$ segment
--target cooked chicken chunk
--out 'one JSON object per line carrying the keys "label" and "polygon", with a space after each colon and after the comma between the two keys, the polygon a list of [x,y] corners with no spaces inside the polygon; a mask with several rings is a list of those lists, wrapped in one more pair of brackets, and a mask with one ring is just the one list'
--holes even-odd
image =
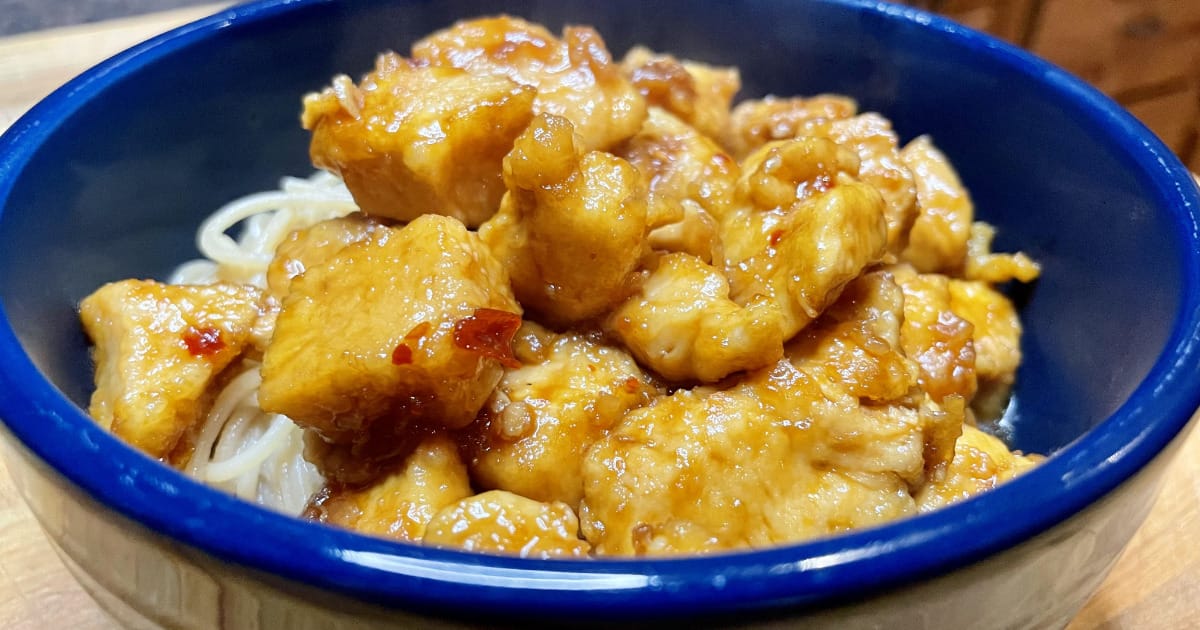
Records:
{"label": "cooked chicken chunk", "polygon": [[909,231],[917,214],[916,189],[912,172],[901,158],[898,148],[898,138],[889,121],[876,113],[866,113],[851,118],[834,120],[822,119],[808,121],[802,125],[799,135],[827,137],[858,154],[860,164],[857,174],[858,179],[876,188],[885,200],[885,216],[887,223],[887,240],[889,251],[898,253],[904,250]]}
{"label": "cooked chicken chunk", "polygon": [[919,383],[919,366],[905,354],[902,343],[902,333],[905,320],[905,295],[889,273],[871,272],[856,279],[849,284],[836,303],[827,310],[820,319],[788,343],[787,355],[794,364],[807,366],[810,371],[824,371],[825,378],[838,384],[847,394],[868,402],[881,404],[905,399]]}
{"label": "cooked chicken chunk", "polygon": [[580,467],[585,452],[631,409],[647,404],[662,391],[625,351],[579,333],[555,334],[534,324],[524,324],[514,345],[522,367],[506,371],[481,417],[464,431],[463,442],[474,480],[483,488],[507,490],[538,501],[559,501],[575,507],[582,497],[583,485]]}
{"label": "cooked chicken chunk", "polygon": [[[923,481],[913,459],[903,459],[914,453],[919,440],[923,439],[924,473],[936,473],[949,462],[965,416],[965,398],[961,396],[942,396],[937,402],[919,387],[922,375],[920,365],[906,354],[904,334],[908,301],[904,291],[888,272],[872,272],[859,277],[849,284],[837,302],[819,319],[788,344],[786,354],[793,364],[827,382],[837,383],[846,395],[859,399],[865,405],[862,414],[844,416],[829,425],[844,435],[857,436],[865,432],[886,436],[886,427],[892,426],[892,440],[876,438],[876,443],[861,444],[856,450],[847,450],[840,439],[826,440],[836,454],[822,457],[856,471],[882,465],[900,473],[915,488]],[[921,433],[913,433],[912,410],[915,406]],[[898,449],[898,440],[915,440]],[[854,429],[856,423],[866,426],[863,430]]]}
{"label": "cooked chicken chunk", "polygon": [[740,88],[739,70],[732,67],[717,67],[690,61],[680,61],[669,55],[657,54],[644,47],[635,46],[626,55],[621,64],[622,70],[650,105],[661,107],[687,123],[709,138],[720,138],[729,124],[731,101]]}
{"label": "cooked chicken chunk", "polygon": [[933,144],[929,136],[922,136],[913,140],[900,151],[900,158],[913,174],[917,198],[917,215],[908,236],[908,243],[900,258],[913,265],[918,271],[926,273],[955,273],[963,268],[967,251],[967,241],[974,213],[972,202],[950,162]]}
{"label": "cooked chicken chunk", "polygon": [[905,294],[904,317],[901,338],[906,354],[920,365],[920,380],[922,388],[935,400],[940,402],[949,396],[959,396],[968,402],[975,396],[977,389],[976,352],[972,336],[974,328],[970,322],[959,315],[953,307],[950,290],[950,279],[940,274],[920,274],[906,264],[889,268]]}
{"label": "cooked chicken chunk", "polygon": [[533,116],[534,89],[498,76],[476,76],[454,68],[419,67],[391,52],[379,57],[375,71],[365,77],[357,88],[346,76],[335,79],[334,86],[305,98],[304,127],[312,131],[311,155],[314,165],[341,175],[359,207],[368,214],[408,221],[428,212],[455,217],[473,228],[495,213],[504,190],[501,174],[501,160]]}
{"label": "cooked chicken chunk", "polygon": [[457,548],[487,553],[514,555],[526,558],[544,559],[560,557],[587,557],[591,546],[578,535],[579,525],[578,518],[568,505],[560,502],[544,503],[504,491],[493,490],[458,501],[437,513],[427,527],[424,543],[432,546]]}
{"label": "cooked chicken chunk", "polygon": [[[823,398],[815,381],[783,360],[760,387],[750,386],[710,393],[683,390],[630,413],[622,424],[593,447],[584,463],[585,497],[581,512],[583,533],[601,555],[654,555],[703,552],[781,544],[881,522],[916,512],[907,484],[899,475],[889,472],[851,471],[815,461],[808,455],[817,436],[811,427],[824,425],[840,415],[856,413],[857,404],[844,398],[834,403]],[[801,387],[810,398],[798,405],[776,406],[777,398],[802,397]],[[858,444],[874,444],[875,433],[859,434]],[[920,448],[908,448],[917,455],[916,470],[920,470]]]}
{"label": "cooked chicken chunk", "polygon": [[783,336],[788,339],[834,302],[844,285],[884,255],[887,233],[883,200],[874,188],[838,176],[839,163],[847,159],[834,143],[820,138],[804,138],[765,145],[745,161],[738,195],[747,202],[724,219],[721,234],[733,300],[746,305],[762,295],[778,304],[784,317]]}
{"label": "cooked chicken chunk", "polygon": [[645,179],[649,194],[650,223],[656,227],[649,235],[650,247],[660,251],[682,251],[698,256],[706,262],[719,261],[721,254],[717,220],[730,213],[739,169],[732,159],[714,142],[669,113],[657,107],[651,107],[648,119],[638,134],[615,149],[615,154],[629,161]]}
{"label": "cooked chicken chunk", "polygon": [[214,378],[240,355],[249,342],[252,329],[260,313],[260,292],[255,288],[224,284],[197,286],[160,284],[152,281],[126,280],[105,285],[80,302],[80,317],[86,332],[95,344],[96,386],[88,411],[97,422],[137,448],[156,458],[167,458],[203,416],[210,401],[206,394]]}
{"label": "cooked chicken chunk", "polygon": [[1025,456],[1009,450],[1000,440],[969,425],[964,425],[962,434],[957,443],[953,460],[947,468],[944,478],[927,484],[916,496],[918,509],[922,512],[927,512],[974,496],[1016,476],[1036,465],[1040,458]]}
{"label": "cooked chicken chunk", "polygon": [[504,163],[505,180],[510,191],[503,199],[499,213],[480,229],[479,236],[503,263],[512,279],[513,289],[520,302],[552,326],[564,326],[598,316],[614,306],[629,293],[630,278],[644,252],[648,228],[645,197],[637,171],[624,160],[601,151],[578,152],[570,121],[553,115],[539,115],[517,141]]}
{"label": "cooked chicken chunk", "polygon": [[795,204],[828,191],[840,183],[855,181],[860,164],[856,153],[826,138],[803,137],[791,140],[775,142],[765,145],[744,159],[735,188],[735,203],[741,211],[760,211],[785,210]]}
{"label": "cooked chicken chunk", "polygon": [[953,435],[947,444],[946,426],[963,423],[963,405],[944,409],[913,390],[916,368],[906,361],[898,344],[903,297],[891,279],[882,274],[871,274],[851,284],[840,303],[790,347],[789,357],[725,390],[682,390],[635,411],[592,448],[584,463],[585,493],[581,513],[584,534],[602,554],[635,555],[698,552],[779,544],[870,525],[916,512],[910,490],[922,484],[931,466],[943,465],[952,451]]}
{"label": "cooked chicken chunk", "polygon": [[391,473],[372,485],[362,488],[325,488],[305,513],[311,519],[373,535],[415,542],[421,541],[427,525],[437,511],[472,495],[466,467],[459,456],[455,442],[445,435],[435,434],[426,438]]}
{"label": "cooked chicken chunk", "polygon": [[[675,207],[682,211],[674,215],[672,220],[652,229],[647,237],[647,243],[653,251],[686,253],[697,257],[706,263],[719,263],[723,258],[723,250],[721,244],[719,223],[707,212],[697,205],[686,200]],[[655,201],[652,196],[651,203]]]}
{"label": "cooked chicken chunk", "polygon": [[302,426],[316,430],[327,442],[351,445],[400,430],[417,421],[458,428],[472,421],[500,378],[504,361],[511,362],[509,340],[519,324],[520,307],[514,301],[504,269],[477,238],[455,219],[426,214],[402,228],[377,228],[368,238],[345,247],[324,264],[311,267],[293,280],[264,359],[259,400],[264,411],[287,415]]}
{"label": "cooked chicken chunk", "polygon": [[1021,360],[1020,340],[1022,329],[1015,307],[1004,295],[982,282],[950,280],[949,287],[952,308],[955,313],[973,325],[972,339],[975,351],[975,369],[981,381],[985,380],[992,383],[1011,384]]}
{"label": "cooked chicken chunk", "polygon": [[292,279],[302,274],[310,267],[325,264],[348,245],[367,239],[374,231],[383,226],[380,222],[369,216],[357,213],[344,217],[326,220],[306,228],[294,231],[277,247],[274,257],[268,267],[266,277],[268,294],[281,300],[289,291]]}
{"label": "cooked chicken chunk", "polygon": [[536,87],[537,94],[533,104],[534,112],[557,115],[569,119],[582,139],[581,147],[587,150],[608,148],[636,133],[646,115],[645,99],[620,72],[598,32],[588,27],[566,27],[560,41],[542,26],[507,16],[462,21],[415,44],[411,52],[414,60],[435,66],[464,68],[474,76],[504,77],[522,85]]}
{"label": "cooked chicken chunk", "polygon": [[718,270],[692,255],[679,253],[663,256],[635,295],[625,302],[610,315],[606,326],[641,362],[669,380],[714,382],[734,372],[767,366],[782,357],[784,336],[782,312],[773,301],[759,296],[743,307],[730,299],[728,282]]}
{"label": "cooked chicken chunk", "polygon": [[779,99],[771,98],[741,103],[734,111],[727,146],[738,156],[750,156],[772,141],[808,137],[827,138],[857,155],[859,163],[851,174],[876,188],[886,201],[887,239],[890,252],[902,251],[909,230],[916,215],[916,192],[912,174],[901,158],[898,149],[898,138],[887,119],[875,113],[855,115],[857,106],[851,99],[835,96],[818,96],[808,99]]}
{"label": "cooked chicken chunk", "polygon": [[977,221],[971,225],[968,238],[966,263],[963,276],[966,280],[976,280],[991,283],[1001,283],[1016,279],[1023,282],[1033,282],[1040,274],[1040,266],[1023,252],[1012,254],[1004,254],[992,253],[991,248],[995,230],[991,225]]}
{"label": "cooked chicken chunk", "polygon": [[743,158],[763,145],[773,141],[791,139],[800,136],[800,132],[808,122],[847,119],[857,114],[857,103],[852,99],[838,95],[820,95],[806,98],[781,98],[770,96],[760,99],[742,101],[733,109],[727,130],[723,137],[723,143],[737,158]]}

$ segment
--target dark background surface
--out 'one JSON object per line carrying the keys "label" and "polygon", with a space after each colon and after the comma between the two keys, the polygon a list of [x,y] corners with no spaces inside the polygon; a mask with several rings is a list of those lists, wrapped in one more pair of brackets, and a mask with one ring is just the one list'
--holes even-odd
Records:
{"label": "dark background surface", "polygon": [[0,0],[0,36],[9,35],[30,31],[129,16],[157,11],[209,3],[215,0]]}

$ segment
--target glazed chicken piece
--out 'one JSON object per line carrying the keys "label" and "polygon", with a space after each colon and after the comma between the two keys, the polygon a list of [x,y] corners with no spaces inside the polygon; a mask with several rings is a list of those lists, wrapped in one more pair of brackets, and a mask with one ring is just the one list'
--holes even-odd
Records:
{"label": "glazed chicken piece", "polygon": [[912,173],[899,154],[897,134],[892,130],[890,121],[876,113],[866,113],[846,119],[818,119],[805,122],[797,135],[826,137],[855,152],[861,161],[856,178],[878,189],[886,203],[884,212],[887,223],[887,240],[889,252],[898,254],[905,249],[909,231],[917,215],[916,190]]}
{"label": "glazed chicken piece", "polygon": [[929,136],[922,136],[913,140],[900,151],[900,158],[913,174],[917,198],[917,215],[908,234],[908,243],[900,258],[918,271],[924,273],[955,273],[963,268],[967,251],[967,241],[974,214],[973,205],[956,172],[946,157],[933,144]]}
{"label": "glazed chicken piece", "polygon": [[791,338],[836,299],[844,285],[884,256],[887,236],[883,199],[873,187],[852,180],[856,157],[831,141],[819,138],[801,138],[765,145],[745,160],[737,188],[742,205],[722,220],[721,233],[733,301],[747,305],[762,296],[778,305],[783,316],[783,338]]}
{"label": "glazed chicken piece", "polygon": [[957,443],[953,460],[948,467],[943,479],[929,483],[915,495],[918,508],[921,512],[928,512],[966,499],[993,488],[1036,465],[1041,458],[1012,452],[998,439],[970,425],[963,425],[961,437]]}
{"label": "glazed chicken piece", "polygon": [[689,254],[677,253],[663,256],[635,295],[618,307],[608,318],[606,328],[624,344],[641,362],[669,380],[680,382],[694,381],[714,382],[732,373],[767,366],[778,360],[783,354],[783,316],[775,302],[760,296],[743,306],[730,299],[729,282],[716,268]]}
{"label": "glazed chicken piece", "polygon": [[1000,283],[1015,280],[1028,283],[1036,279],[1040,274],[1040,265],[1022,252],[1013,254],[993,253],[991,249],[996,230],[987,223],[976,221],[970,226],[967,248],[966,264],[962,275],[965,280],[975,280],[990,283]]}
{"label": "glazed chicken piece", "polygon": [[916,188],[918,213],[908,236],[908,243],[900,258],[923,273],[939,272],[989,283],[1000,283],[1015,280],[1031,283],[1040,273],[1039,265],[1023,253],[997,255],[990,250],[996,230],[987,223],[973,221],[974,207],[969,195],[949,160],[933,144],[929,137],[923,136],[915,139],[901,150],[900,157],[912,173]]}
{"label": "glazed chicken piece", "polygon": [[707,263],[720,260],[721,254],[718,220],[730,213],[738,174],[738,166],[717,144],[665,110],[651,106],[649,116],[639,133],[615,149],[614,153],[630,162],[643,177],[649,193],[648,210],[653,228],[649,236],[650,247],[654,250],[668,252],[685,252],[697,256]]}
{"label": "glazed chicken piece", "polygon": [[[581,513],[583,533],[600,554],[657,555],[776,545],[879,523],[917,512],[910,490],[923,484],[928,469],[950,459],[947,451],[936,464],[926,456],[947,445],[944,426],[962,425],[963,409],[944,409],[914,390],[916,367],[907,364],[898,343],[903,297],[893,281],[884,274],[869,274],[847,289],[846,302],[817,323],[784,359],[725,390],[681,390],[632,412],[589,452],[584,464],[585,493]],[[833,375],[848,375],[845,385]],[[882,385],[871,379],[882,374]]]}
{"label": "glazed chicken piece", "polygon": [[550,326],[562,327],[593,318],[612,308],[630,293],[631,276],[644,252],[648,228],[645,196],[639,174],[628,162],[602,151],[579,152],[571,123],[564,118],[542,114],[520,136],[504,162],[504,177],[510,192],[503,199],[499,213],[479,229],[479,235],[511,275],[513,290],[522,304]]}
{"label": "glazed chicken piece", "polygon": [[828,140],[808,138],[768,145],[747,159],[734,193],[737,206],[724,216],[721,226],[725,274],[689,253],[664,255],[649,272],[639,291],[609,316],[606,326],[645,364],[670,380],[714,382],[734,372],[768,366],[782,355],[782,342],[794,335],[837,298],[844,285],[883,255],[885,232],[881,199],[873,189],[843,177],[842,170],[856,168],[856,157]]}
{"label": "glazed chicken piece", "polygon": [[254,288],[228,284],[198,286],[161,284],[153,281],[127,280],[104,285],[80,303],[80,319],[94,346],[96,388],[88,408],[92,418],[124,440],[157,459],[169,458],[178,447],[187,450],[186,437],[207,411],[209,385],[249,344],[253,328],[260,314],[260,292]]}
{"label": "glazed chicken piece", "polygon": [[876,188],[885,200],[889,251],[897,253],[903,250],[908,232],[916,216],[916,193],[912,173],[899,155],[898,138],[887,119],[875,113],[856,115],[858,105],[852,100],[842,96],[822,95],[809,98],[778,99],[773,97],[743,102],[734,109],[725,143],[735,156],[746,158],[773,141],[809,137],[827,138],[857,155],[859,163],[853,174],[856,178]]}
{"label": "glazed chicken piece", "polygon": [[985,283],[951,279],[948,286],[952,311],[973,325],[972,339],[975,351],[975,368],[979,381],[991,384],[1011,385],[1014,381],[1016,371],[1021,362],[1020,340],[1022,328],[1016,309],[1008,298]]}
{"label": "glazed chicken piece", "polygon": [[507,16],[500,16],[460,22],[449,28],[431,35],[413,46],[412,56],[415,61],[437,67],[461,67],[475,76],[503,77],[522,85],[535,87],[537,92],[533,105],[534,113],[561,116],[571,121],[581,138],[580,146],[585,150],[606,149],[637,133],[646,115],[646,101],[615,65],[600,35],[592,27],[565,27],[561,41],[540,25]]}
{"label": "glazed chicken piece", "polygon": [[889,268],[904,289],[906,297],[903,341],[907,354],[921,365],[921,385],[935,399],[945,403],[948,396],[960,397],[971,405],[978,418],[991,419],[999,417],[1008,401],[1016,370],[1021,360],[1020,340],[1022,329],[1014,305],[1002,294],[983,282],[957,280],[938,274],[919,274],[909,265],[897,265]]}
{"label": "glazed chicken piece", "polygon": [[[843,416],[825,427],[835,429],[835,435],[883,434],[890,425],[895,439],[861,443],[854,449],[846,449],[839,438],[822,440],[819,448],[831,448],[821,459],[854,470],[868,470],[881,464],[895,471],[904,471],[904,478],[913,487],[918,487],[924,478],[939,474],[950,460],[965,417],[966,397],[951,394],[935,398],[923,385],[924,369],[905,346],[910,298],[891,273],[876,271],[861,276],[849,284],[838,300],[813,324],[788,343],[785,354],[793,364],[829,382],[837,382],[847,395],[857,398],[864,405],[862,414]],[[918,438],[923,437],[924,477],[895,460],[895,455],[907,451],[896,448],[897,440]],[[913,434],[912,425],[912,408],[916,408],[921,434]]]}
{"label": "glazed chicken piece", "polygon": [[631,409],[643,406],[662,392],[625,351],[580,333],[557,334],[531,323],[525,323],[513,344],[521,367],[506,371],[479,419],[465,430],[462,439],[474,481],[483,488],[505,490],[539,501],[562,502],[576,508],[582,496],[581,462],[587,450]]}
{"label": "glazed chicken piece", "polygon": [[501,160],[533,116],[534,89],[500,76],[475,76],[459,69],[419,67],[392,52],[379,56],[375,70],[356,87],[345,75],[335,79],[332,87],[305,97],[302,123],[312,134],[310,153],[314,165],[340,175],[360,208],[368,214],[407,222],[429,212],[454,217],[474,228],[494,213],[505,190],[501,177]]}
{"label": "glazed chicken piece", "polygon": [[907,321],[905,316],[906,296],[891,274],[883,272],[872,272],[859,277],[848,285],[836,303],[826,310],[820,319],[788,342],[786,354],[794,364],[807,366],[809,370],[824,370],[826,378],[837,383],[849,395],[869,403],[886,403],[908,398],[919,383],[919,366],[904,352],[903,331]]}
{"label": "glazed chicken piece", "polygon": [[424,541],[427,545],[487,553],[511,555],[535,559],[588,557],[590,545],[579,537],[579,520],[569,506],[560,502],[545,503],[500,490],[492,490],[458,501],[437,513],[427,527]]}
{"label": "glazed chicken piece", "polygon": [[958,396],[969,402],[974,398],[978,386],[976,349],[973,337],[975,326],[961,315],[952,302],[950,278],[939,274],[920,274],[908,265],[896,265],[889,269],[905,293],[904,322],[901,339],[906,354],[920,365],[920,381],[923,389],[939,402],[950,396]]}
{"label": "glazed chicken piece", "polygon": [[[664,253],[675,252],[686,253],[697,257],[707,264],[715,263],[720,264],[723,254],[720,238],[719,224],[711,215],[696,204],[685,201],[681,204],[658,204],[654,211],[665,209],[678,211],[670,214],[657,214],[650,224],[655,226],[647,236],[647,243],[651,250]],[[649,203],[654,204],[658,201],[652,196]],[[669,217],[669,220],[657,221]]]}
{"label": "glazed chicken piece", "polygon": [[[520,323],[520,308],[513,298],[505,270],[481,242],[456,219],[426,214],[402,228],[379,227],[368,238],[343,248],[326,263],[312,267],[293,279],[264,358],[259,403],[265,411],[283,414],[319,435],[325,443],[369,449],[372,459],[398,455],[385,449],[391,438],[403,436],[410,425],[420,422],[456,428],[472,421],[501,377],[503,363],[513,364],[509,342]],[[364,478],[347,479],[325,458],[315,462],[336,481],[362,483]],[[339,460],[353,462],[359,458],[352,452]]]}
{"label": "glazed chicken piece", "polygon": [[[601,555],[634,556],[703,553],[742,548],[760,548],[813,537],[916,513],[905,483],[895,475],[859,474],[852,476],[815,466],[807,457],[807,447],[814,439],[804,422],[793,421],[793,417],[819,422],[841,410],[817,397],[793,414],[768,406],[751,387],[713,392],[681,390],[633,413],[605,439],[597,443],[585,461],[585,499],[580,513],[584,535]],[[806,388],[817,391],[817,385],[782,361],[778,369],[783,379],[802,379]],[[801,384],[784,381],[777,387],[793,389]]]}
{"label": "glazed chicken piece", "polygon": [[467,470],[458,453],[456,443],[446,435],[434,434],[426,438],[390,473],[372,485],[362,488],[327,487],[319,493],[304,514],[313,520],[354,530],[362,533],[416,543],[422,540],[427,525],[434,515],[443,508],[472,495]]}
{"label": "glazed chicken piece", "polygon": [[621,64],[622,71],[652,106],[663,108],[709,138],[721,138],[729,124],[731,101],[740,88],[740,76],[736,67],[718,67],[686,60],[681,61],[670,55],[658,54],[642,46],[635,46],[626,54]]}
{"label": "glazed chicken piece", "polygon": [[811,97],[782,98],[771,96],[743,101],[733,108],[727,130],[720,136],[724,145],[736,157],[740,160],[769,142],[797,138],[808,122],[848,119],[858,113],[857,103],[852,99],[838,95],[819,95]]}
{"label": "glazed chicken piece", "polygon": [[266,274],[267,294],[276,299],[282,299],[289,291],[292,279],[304,273],[308,268],[325,264],[349,244],[368,239],[373,232],[384,225],[377,220],[360,212],[343,217],[327,220],[303,229],[292,231],[277,248]]}
{"label": "glazed chicken piece", "polygon": [[270,344],[281,302],[290,290],[292,279],[302,274],[310,267],[326,264],[339,252],[350,244],[369,238],[374,231],[386,225],[377,219],[359,212],[342,217],[331,219],[291,232],[278,246],[265,274],[267,288],[263,302],[263,313],[256,324],[252,342],[258,356],[262,355]]}

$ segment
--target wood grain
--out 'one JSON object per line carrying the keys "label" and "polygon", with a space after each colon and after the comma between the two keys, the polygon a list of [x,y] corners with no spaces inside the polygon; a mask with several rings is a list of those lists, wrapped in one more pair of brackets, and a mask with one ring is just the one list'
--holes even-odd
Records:
{"label": "wood grain", "polygon": [[[1194,431],[1170,469],[1156,507],[1098,593],[1070,626],[1070,630],[1135,628],[1148,630],[1194,627],[1195,615],[1200,609],[1195,597],[1200,591],[1200,431]],[[18,495],[4,466],[0,464],[0,627],[19,630],[39,630],[45,628],[72,628],[76,630],[109,630],[117,627],[90,598],[65,569]],[[217,10],[221,5],[210,5],[129,19],[0,39],[0,129],[6,127],[37,100],[86,67],[142,39]]]}
{"label": "wood grain", "polygon": [[955,20],[974,28],[988,32],[1016,44],[1022,44],[1035,12],[1035,0],[939,0],[932,8]]}
{"label": "wood grain", "polygon": [[1125,107],[1162,140],[1175,153],[1182,155],[1190,149],[1196,130],[1197,121],[1200,117],[1200,83],[1187,85],[1178,91],[1160,95],[1130,103]]}
{"label": "wood grain", "polygon": [[1129,101],[1121,96],[1140,89],[1194,81],[1200,76],[1195,65],[1200,57],[1200,2],[1172,0],[1046,0],[1030,38],[1030,49],[1055,62],[1124,102]]}
{"label": "wood grain", "polygon": [[953,19],[1031,49],[1035,53],[1092,83],[1138,116],[1195,170],[1200,163],[1200,3],[1195,0],[902,0],[908,4],[943,13]]}

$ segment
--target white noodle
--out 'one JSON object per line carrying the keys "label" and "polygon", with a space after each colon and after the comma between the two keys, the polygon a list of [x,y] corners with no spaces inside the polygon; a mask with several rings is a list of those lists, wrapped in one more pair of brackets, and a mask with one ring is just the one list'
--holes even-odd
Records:
{"label": "white noodle", "polygon": [[206,259],[197,259],[180,265],[167,280],[171,284],[210,284],[217,281],[218,264]]}
{"label": "white noodle", "polygon": [[206,470],[218,439],[237,407],[243,405],[248,397],[254,396],[261,381],[257,366],[247,370],[229,382],[219,394],[208,414],[195,446],[195,452],[186,472],[191,476],[201,480],[206,480]]}
{"label": "white noodle", "polygon": [[290,427],[295,425],[283,415],[273,415],[269,428],[256,439],[247,441],[236,454],[220,461],[209,462],[206,480],[212,483],[219,483],[244,476],[249,472],[258,470],[262,463],[282,446]]}
{"label": "white noodle", "polygon": [[[225,384],[200,428],[193,455],[184,472],[198,480],[279,511],[297,515],[325,481],[315,467],[303,458],[303,431],[287,417],[262,411],[256,398],[261,379],[257,362],[243,361],[243,371]],[[276,249],[292,231],[358,211],[351,196],[338,177],[322,172],[305,179],[284,177],[278,190],[253,194],[227,204],[204,221],[197,234],[197,245],[205,258],[186,262],[176,269],[168,281],[179,284],[206,284],[219,281],[238,282],[265,288],[266,271]],[[241,228],[236,240],[228,232],[240,224]]]}
{"label": "white noodle", "polygon": [[[328,173],[321,173],[308,179],[283,178],[279,190],[252,194],[233,201],[216,211],[203,222],[198,230],[196,242],[205,259],[184,263],[171,280],[181,279],[190,283],[195,279],[212,281],[223,280],[264,286],[266,269],[277,247],[292,231],[357,211],[353,199],[340,180]],[[194,266],[203,261],[217,265],[213,276],[196,276]],[[236,240],[227,233],[240,223],[243,228]]]}

